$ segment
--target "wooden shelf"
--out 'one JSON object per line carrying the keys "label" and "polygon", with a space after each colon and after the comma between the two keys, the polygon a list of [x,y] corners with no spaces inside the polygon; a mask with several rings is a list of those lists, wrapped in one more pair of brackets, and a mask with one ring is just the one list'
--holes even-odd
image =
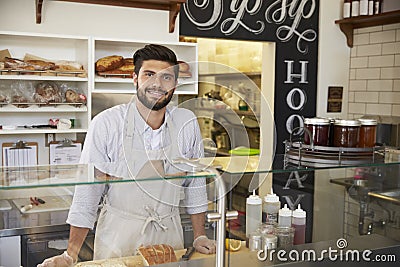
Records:
{"label": "wooden shelf", "polygon": [[[151,9],[160,10],[164,10],[169,11],[169,31],[170,33],[174,32],[176,18],[180,11],[180,6],[187,1],[185,0],[126,0],[122,1],[118,0],[57,0],[60,1],[73,2],[77,3],[92,4],[106,5],[115,6],[137,8]],[[36,23],[39,24],[41,23],[42,12],[43,0],[36,0]]]}
{"label": "wooden shelf", "polygon": [[353,29],[361,28],[391,24],[400,22],[400,10],[393,11],[384,13],[376,15],[361,16],[350,18],[343,19],[334,21],[337,24],[339,24],[341,30],[345,35],[347,39],[347,44],[349,47],[353,47]]}

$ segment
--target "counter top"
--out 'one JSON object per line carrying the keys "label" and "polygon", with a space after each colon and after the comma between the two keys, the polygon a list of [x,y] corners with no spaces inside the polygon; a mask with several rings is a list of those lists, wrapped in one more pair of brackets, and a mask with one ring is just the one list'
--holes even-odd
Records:
{"label": "counter top", "polygon": [[[285,250],[287,255],[281,255],[281,259],[288,258],[288,261],[280,260],[277,258],[279,248],[272,254],[272,260],[268,259],[264,261],[259,260],[257,256],[257,252],[251,252],[243,244],[241,249],[237,252],[226,252],[226,261],[230,266],[235,267],[250,266],[255,267],[260,266],[271,266],[289,264],[292,266],[332,266],[336,264],[335,266],[365,266],[366,262],[361,260],[357,261],[345,260],[346,251],[350,251],[348,255],[358,250],[361,259],[363,250],[371,250],[372,252],[368,257],[373,260],[376,255],[396,255],[396,262],[391,262],[395,265],[383,265],[386,266],[396,266],[400,259],[400,243],[391,239],[375,234],[350,238],[347,240],[340,240],[348,245],[341,249],[338,245],[338,240],[325,241],[294,246],[289,250]],[[184,267],[189,266],[194,267],[215,266],[215,255],[206,255],[195,252],[189,261],[185,262],[178,262],[161,265],[170,267],[177,266]],[[302,252],[314,251],[316,255],[315,260],[305,261],[290,261],[288,257],[288,253],[293,250],[298,251],[300,256]],[[116,259],[123,262],[127,267],[133,267],[144,266],[140,256],[132,256]],[[83,267],[92,263],[100,263],[105,261],[95,261],[79,263],[75,267]],[[328,255],[329,248],[331,248],[332,256],[337,256],[337,260],[331,260]],[[185,250],[176,251],[178,260],[183,255]],[[343,253],[342,261],[339,257],[340,253]],[[323,255],[320,259],[320,255]]]}
{"label": "counter top", "polygon": [[50,232],[65,231],[69,231],[69,226],[66,221],[68,214],[68,210],[62,211],[47,212],[33,213],[22,214],[15,206],[10,210],[0,212],[0,237],[15,236],[28,234],[45,233]]}

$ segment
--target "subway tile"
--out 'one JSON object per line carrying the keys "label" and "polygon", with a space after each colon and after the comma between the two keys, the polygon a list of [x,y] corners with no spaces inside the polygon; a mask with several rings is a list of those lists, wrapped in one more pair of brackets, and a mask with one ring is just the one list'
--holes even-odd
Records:
{"label": "subway tile", "polygon": [[349,78],[350,80],[354,80],[356,76],[356,70],[354,69],[350,69]]}
{"label": "subway tile", "polygon": [[391,114],[393,116],[399,116],[400,112],[400,105],[392,105],[392,109]]}
{"label": "subway tile", "polygon": [[377,92],[355,92],[355,98],[354,102],[357,103],[379,103],[378,100],[379,93]]}
{"label": "subway tile", "polygon": [[387,104],[366,104],[366,114],[383,115],[391,115],[391,106],[393,105]]}
{"label": "subway tile", "polygon": [[365,113],[366,109],[366,104],[362,103],[349,103],[348,107],[349,105],[348,112],[351,113]]}
{"label": "subway tile", "polygon": [[396,41],[400,41],[400,29],[399,29],[397,30],[396,31]]}
{"label": "subway tile", "polygon": [[357,57],[355,58],[351,58],[350,61],[350,68],[364,68],[368,67],[368,57]]}
{"label": "subway tile", "polygon": [[394,42],[392,43],[386,43],[382,44],[382,55],[393,54],[400,54],[400,42]]}
{"label": "subway tile", "polygon": [[350,57],[352,58],[357,56],[357,46],[353,46],[350,51]]}
{"label": "subway tile", "polygon": [[349,91],[366,91],[367,85],[367,80],[350,80],[349,87]]}
{"label": "subway tile", "polygon": [[393,83],[393,91],[400,91],[400,80],[394,80]]}
{"label": "subway tile", "polygon": [[379,103],[392,104],[400,104],[400,92],[380,92],[379,95]]}
{"label": "subway tile", "polygon": [[400,53],[399,55],[395,55],[395,61],[394,65],[396,66],[400,66]]}
{"label": "subway tile", "polygon": [[356,69],[356,79],[379,79],[381,76],[380,69],[378,68],[367,68],[365,69]]}
{"label": "subway tile", "polygon": [[359,32],[359,29],[354,29],[353,31],[353,35],[356,34],[360,33]]}
{"label": "subway tile", "polygon": [[370,27],[362,28],[358,29],[358,33],[360,34],[362,33],[377,32],[382,31],[383,27],[382,29],[382,26],[373,26],[375,27]]}
{"label": "subway tile", "polygon": [[394,66],[394,55],[386,55],[384,56],[374,56],[368,57],[368,67],[390,67]]}
{"label": "subway tile", "polygon": [[370,42],[371,44],[376,43],[383,43],[394,42],[396,39],[396,31],[394,30],[387,30],[389,31],[385,31],[370,33]]}
{"label": "subway tile", "polygon": [[367,83],[367,91],[375,91],[379,92],[386,91],[392,91],[393,87],[393,81],[391,80],[368,80]]}
{"label": "subway tile", "polygon": [[[391,67],[389,68],[381,68],[381,79],[400,79],[400,67]],[[357,78],[357,75],[356,76]]]}
{"label": "subway tile", "polygon": [[354,102],[354,100],[355,92],[349,92],[348,95],[348,101],[350,102]]}
{"label": "subway tile", "polygon": [[383,25],[383,29],[384,31],[387,30],[393,30],[400,29],[400,23],[395,23],[393,24]]}
{"label": "subway tile", "polygon": [[382,51],[382,45],[384,44],[371,44],[369,45],[361,45],[357,47],[357,55],[358,57],[362,56],[366,56],[381,55]]}
{"label": "subway tile", "polygon": [[353,35],[353,45],[355,46],[369,44],[370,42],[370,35],[369,33],[365,33],[363,34],[357,34]]}

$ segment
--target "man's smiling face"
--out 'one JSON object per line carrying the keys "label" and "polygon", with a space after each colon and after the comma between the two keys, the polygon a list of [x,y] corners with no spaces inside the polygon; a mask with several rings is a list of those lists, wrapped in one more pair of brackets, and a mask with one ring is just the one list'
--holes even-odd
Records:
{"label": "man's smiling face", "polygon": [[167,62],[155,60],[145,60],[142,64],[138,76],[134,75],[134,82],[137,88],[137,95],[139,100],[143,105],[152,110],[159,110],[163,108],[168,105],[172,98],[175,89],[176,83],[174,68]]}

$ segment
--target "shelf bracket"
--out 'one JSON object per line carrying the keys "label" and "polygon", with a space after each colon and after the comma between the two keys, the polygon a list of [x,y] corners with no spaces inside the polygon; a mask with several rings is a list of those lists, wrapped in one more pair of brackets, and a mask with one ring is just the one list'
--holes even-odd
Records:
{"label": "shelf bracket", "polygon": [[43,0],[35,0],[36,14],[36,24],[41,24],[42,10]]}
{"label": "shelf bracket", "polygon": [[342,32],[345,34],[347,42],[347,44],[351,49],[353,46],[353,25],[349,24],[346,24],[344,23],[339,25]]}
{"label": "shelf bracket", "polygon": [[176,19],[179,13],[181,4],[179,3],[173,3],[170,5],[169,12],[169,33],[173,33],[174,32]]}

